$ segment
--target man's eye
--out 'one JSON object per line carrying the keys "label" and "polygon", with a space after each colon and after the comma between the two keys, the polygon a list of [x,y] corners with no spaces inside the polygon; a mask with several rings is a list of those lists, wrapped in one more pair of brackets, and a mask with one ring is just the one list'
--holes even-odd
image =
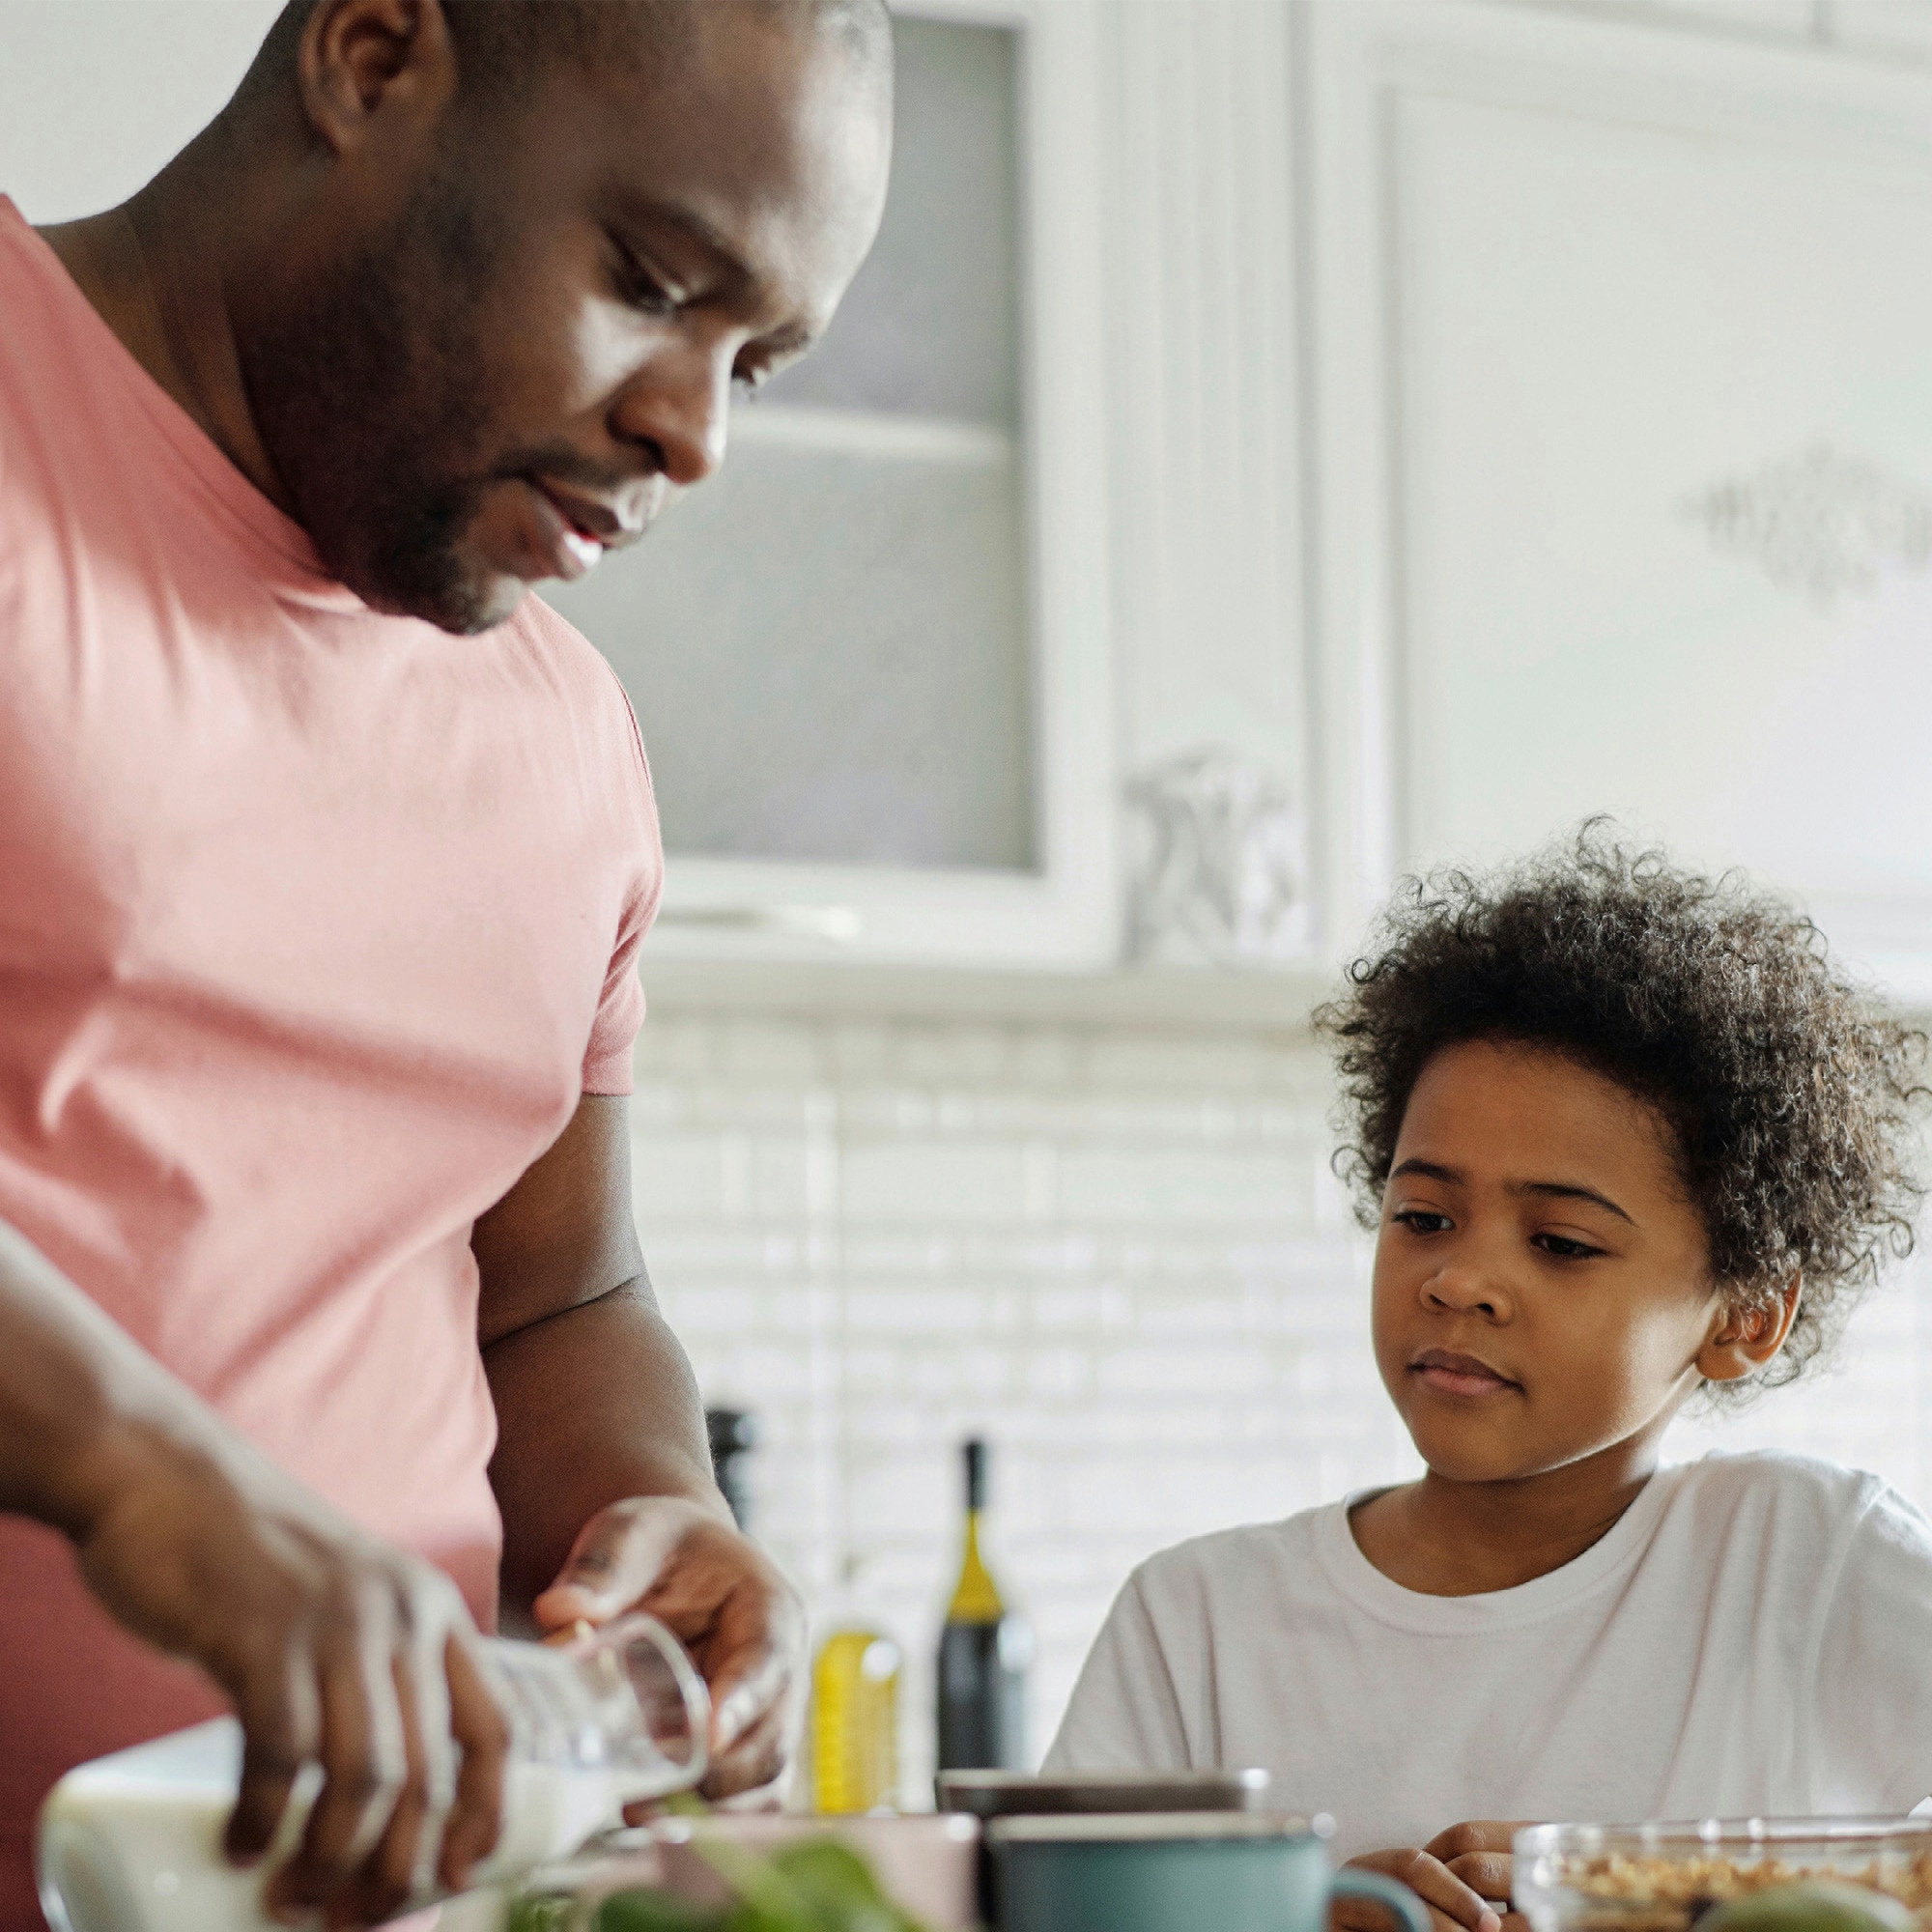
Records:
{"label": "man's eye", "polygon": [[627,303],[643,313],[659,316],[672,314],[678,306],[677,298],[647,270],[627,253],[619,252],[616,278],[619,294]]}
{"label": "man's eye", "polygon": [[1399,1210],[1392,1218],[1397,1224],[1406,1227],[1413,1233],[1425,1235],[1442,1232],[1451,1225],[1446,1215],[1419,1208]]}
{"label": "man's eye", "polygon": [[1535,1241],[1555,1258],[1568,1260],[1586,1259],[1602,1254],[1602,1250],[1588,1244],[1547,1232],[1534,1237]]}

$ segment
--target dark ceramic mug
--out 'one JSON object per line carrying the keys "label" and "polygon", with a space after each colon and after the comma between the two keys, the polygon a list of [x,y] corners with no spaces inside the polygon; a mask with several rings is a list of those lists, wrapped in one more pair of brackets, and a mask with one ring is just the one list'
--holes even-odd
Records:
{"label": "dark ceramic mug", "polygon": [[1000,1932],[1326,1932],[1329,1900],[1335,1896],[1370,1898],[1385,1906],[1404,1932],[1433,1932],[1428,1911],[1410,1890],[1383,1875],[1355,1869],[1332,1870],[1324,1842],[1302,1820],[1268,1814],[1223,1813],[1027,1817],[997,1820],[989,1828]]}

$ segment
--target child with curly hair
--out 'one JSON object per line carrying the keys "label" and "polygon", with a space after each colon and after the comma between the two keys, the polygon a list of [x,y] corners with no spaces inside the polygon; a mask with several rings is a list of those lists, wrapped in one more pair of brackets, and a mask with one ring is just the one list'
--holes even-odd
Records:
{"label": "child with curly hair", "polygon": [[1688,1399],[1727,1403],[1791,1380],[1819,1357],[1887,1253],[1906,1254],[1920,1192],[1913,1169],[1921,1037],[1889,1018],[1834,969],[1814,927],[1776,900],[1621,850],[1591,827],[1570,851],[1482,878],[1454,872],[1411,887],[1318,1025],[1336,1045],[1350,1125],[1345,1162],[1376,1237],[1372,1326],[1379,1374],[1427,1467],[1421,1480],[1164,1551],[1129,1578],[1087,1662],[1048,1766],[1065,1771],[1266,1766],[1282,1804],[1337,1816],[1341,1849],[1413,1885],[1443,1926],[1492,1932],[1509,1891],[1509,1822],[1907,1810],[1932,1794],[1932,1524],[1875,1477],[1802,1457],[1747,1453],[1662,1466],[1660,1439]]}

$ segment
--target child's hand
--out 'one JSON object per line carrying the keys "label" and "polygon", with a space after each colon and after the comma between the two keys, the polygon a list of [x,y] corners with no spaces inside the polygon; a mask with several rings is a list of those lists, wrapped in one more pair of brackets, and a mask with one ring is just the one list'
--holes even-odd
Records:
{"label": "child's hand", "polygon": [[[1525,1921],[1507,1910],[1511,1885],[1511,1846],[1518,1825],[1510,1822],[1474,1821],[1449,1828],[1421,1849],[1397,1849],[1364,1855],[1348,1862],[1383,1873],[1409,1887],[1429,1908],[1437,1932],[1525,1932]],[[1370,1901],[1336,1899],[1330,1920],[1339,1932],[1386,1932],[1386,1915]]]}
{"label": "child's hand", "polygon": [[1511,1899],[1513,1872],[1512,1849],[1514,1836],[1531,1821],[1472,1821],[1455,1825],[1434,1838],[1424,1851],[1443,1863],[1447,1871],[1502,1911],[1504,1932],[1526,1932],[1526,1922],[1520,1915],[1507,1911]]}

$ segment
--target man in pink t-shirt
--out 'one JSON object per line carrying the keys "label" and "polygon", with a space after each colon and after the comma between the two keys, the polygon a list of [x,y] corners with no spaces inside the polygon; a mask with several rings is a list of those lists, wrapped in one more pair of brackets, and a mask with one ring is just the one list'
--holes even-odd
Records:
{"label": "man in pink t-shirt", "polygon": [[714,1687],[714,1793],[754,1789],[780,1771],[802,1621],[787,1584],[731,1526],[711,1474],[690,1369],[654,1307],[630,1210],[625,1100],[642,1003],[635,963],[661,887],[656,817],[637,725],[614,675],[526,586],[582,573],[722,460],[730,385],[754,384],[816,339],[872,242],[890,145],[890,41],[881,0],[294,0],[218,121],[123,209],[40,234],[0,199],[0,1928],[38,1924],[28,1860],[34,1808],[69,1765],[233,1707],[247,1740],[231,1852],[266,1847],[300,1763],[319,1760],[327,1781],[273,1902],[368,1922],[397,1908],[424,1849],[456,1885],[497,1833],[505,1736],[476,1631],[551,1630],[645,1604],[684,1634]]}

